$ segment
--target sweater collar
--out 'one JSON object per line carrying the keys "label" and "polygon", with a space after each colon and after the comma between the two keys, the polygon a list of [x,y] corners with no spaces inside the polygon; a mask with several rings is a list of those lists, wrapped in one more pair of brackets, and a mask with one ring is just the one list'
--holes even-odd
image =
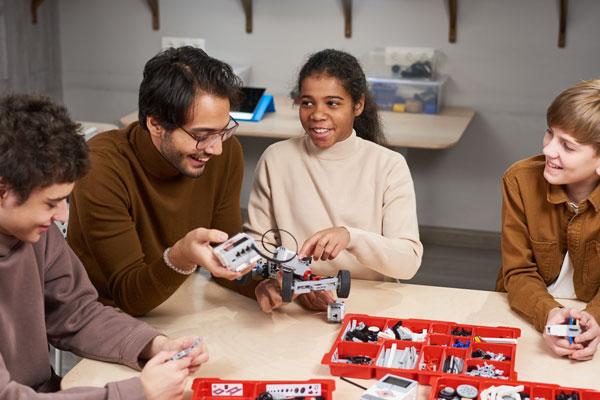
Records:
{"label": "sweater collar", "polygon": [[19,239],[13,236],[10,236],[3,233],[0,233],[0,257],[4,257],[8,255],[11,251],[20,241]]}
{"label": "sweater collar", "polygon": [[129,126],[131,133],[131,142],[135,153],[143,169],[156,178],[162,180],[167,180],[182,175],[180,171],[169,161],[164,157],[152,142],[149,132],[140,127],[138,121]]}
{"label": "sweater collar", "polygon": [[355,131],[353,130],[350,136],[344,140],[336,143],[326,149],[321,149],[313,143],[308,134],[306,134],[304,140],[306,148],[309,154],[313,155],[320,159],[329,160],[339,160],[347,158],[357,153],[359,147],[360,138],[358,138]]}
{"label": "sweater collar", "polygon": [[[566,203],[570,201],[566,192],[562,185],[552,185],[546,181],[547,201],[554,204]],[[600,211],[600,183],[588,196],[586,200],[590,202],[594,208],[596,212]]]}

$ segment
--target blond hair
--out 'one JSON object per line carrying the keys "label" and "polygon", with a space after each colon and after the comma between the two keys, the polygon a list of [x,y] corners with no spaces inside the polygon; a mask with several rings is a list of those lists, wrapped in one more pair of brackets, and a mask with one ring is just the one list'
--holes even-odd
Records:
{"label": "blond hair", "polygon": [[591,144],[595,147],[597,154],[600,154],[600,79],[583,81],[565,90],[557,96],[547,110],[547,121],[548,127],[557,127],[572,135],[574,139],[583,144]]}

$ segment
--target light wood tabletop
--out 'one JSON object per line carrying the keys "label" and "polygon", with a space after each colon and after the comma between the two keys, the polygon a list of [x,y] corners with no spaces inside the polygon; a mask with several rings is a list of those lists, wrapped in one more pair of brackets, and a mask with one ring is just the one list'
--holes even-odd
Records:
{"label": "light wood tabletop", "polygon": [[[459,141],[475,114],[472,109],[463,107],[443,107],[441,113],[436,115],[399,113],[384,111],[380,112],[384,131],[388,145],[398,147],[432,149],[442,149],[452,147]],[[298,118],[298,109],[289,97],[279,95],[274,97],[276,112],[266,114],[260,122],[252,122],[240,121],[240,126],[236,135],[241,136],[284,139],[305,134]],[[135,111],[121,118],[121,123],[126,126],[137,120],[139,114]]]}
{"label": "light wood tabletop", "polygon": [[[170,336],[201,335],[209,348],[210,360],[197,371],[197,377],[215,377],[227,379],[282,380],[297,380],[330,378],[336,381],[335,399],[358,399],[363,391],[329,374],[329,367],[320,364],[323,355],[329,351],[340,328],[339,324],[326,322],[325,313],[309,312],[292,303],[271,314],[261,312],[255,301],[221,287],[202,274],[194,274],[165,302],[142,319]],[[346,301],[346,312],[388,317],[429,319],[479,325],[517,327],[522,330],[517,349],[516,366],[519,380],[541,382],[599,390],[600,384],[596,372],[600,370],[600,356],[589,362],[574,362],[550,354],[540,334],[520,317],[509,309],[505,294],[483,291],[380,282],[353,280],[350,296]],[[103,386],[108,382],[132,377],[140,373],[124,366],[84,359],[65,376],[62,382],[63,389],[78,386]],[[423,399],[430,393],[429,386],[420,385],[418,398]],[[376,381],[355,379],[365,387]],[[581,307],[580,303],[567,300],[566,305]]]}

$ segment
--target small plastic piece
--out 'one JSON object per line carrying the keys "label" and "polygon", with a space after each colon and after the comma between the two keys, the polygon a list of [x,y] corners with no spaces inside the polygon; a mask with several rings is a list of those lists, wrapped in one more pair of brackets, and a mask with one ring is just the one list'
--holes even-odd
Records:
{"label": "small plastic piece", "polygon": [[245,269],[262,258],[255,250],[256,246],[255,240],[243,233],[239,233],[213,249],[214,252],[224,266],[233,271],[238,272]]}
{"label": "small plastic piece", "polygon": [[575,337],[581,334],[581,327],[578,325],[565,325],[567,324],[562,325],[558,324],[559,325],[545,325],[545,332],[547,335],[554,336],[571,337]]}
{"label": "small plastic piece", "polygon": [[478,394],[478,391],[476,387],[471,385],[465,384],[461,384],[463,385],[459,385],[456,389],[456,393],[462,398],[465,398],[472,399],[476,398]]}
{"label": "small plastic piece", "polygon": [[330,322],[341,323],[344,317],[345,313],[345,303],[339,300],[336,301],[328,304],[327,315],[327,320]]}
{"label": "small plastic piece", "polygon": [[386,374],[375,384],[366,390],[361,397],[361,400],[416,400],[418,387],[418,382],[410,379],[390,374]]}
{"label": "small plastic piece", "polygon": [[202,340],[201,338],[198,338],[188,347],[183,350],[180,351],[173,355],[169,360],[172,361],[178,360],[183,358],[187,356],[197,347],[201,344]]}
{"label": "small plastic piece", "polygon": [[451,400],[453,399],[456,393],[455,389],[454,388],[449,386],[444,386],[438,393],[438,397],[443,398],[441,399]]}

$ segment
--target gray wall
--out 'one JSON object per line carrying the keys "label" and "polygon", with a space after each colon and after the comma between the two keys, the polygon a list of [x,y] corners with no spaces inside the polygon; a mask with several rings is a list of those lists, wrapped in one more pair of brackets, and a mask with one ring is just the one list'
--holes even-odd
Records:
{"label": "gray wall", "polygon": [[38,23],[34,25],[31,20],[31,1],[13,0],[0,0],[0,94],[8,91],[37,93],[46,94],[57,100],[62,99],[62,82],[59,31],[58,4],[53,1],[46,1],[38,10]]}
{"label": "gray wall", "polygon": [[[420,224],[424,225],[492,231],[499,231],[500,203],[499,178],[507,166],[519,159],[539,151],[545,124],[545,108],[561,90],[579,80],[600,77],[600,0],[571,0],[566,49],[557,48],[558,16],[557,0],[459,0],[458,39],[456,44],[447,43],[448,23],[444,0],[354,0],[353,38],[344,38],[341,2],[334,0],[254,0],[254,34],[245,34],[243,7],[238,0],[161,0],[161,31],[152,31],[150,14],[145,1],[95,0],[60,0],[62,59],[65,100],[77,118],[114,123],[119,117],[136,109],[137,91],[144,62],[159,50],[161,36],[185,36],[206,38],[208,53],[231,63],[252,65],[251,84],[267,86],[272,93],[286,92],[291,88],[294,76],[307,54],[328,47],[344,49],[360,57],[376,46],[421,46],[438,48],[446,55],[441,71],[450,75],[445,100],[450,105],[473,107],[478,114],[458,144],[449,150],[409,150],[407,156],[415,180]],[[243,139],[247,158],[247,176],[243,201],[247,200],[247,191],[256,159],[270,140]]]}

